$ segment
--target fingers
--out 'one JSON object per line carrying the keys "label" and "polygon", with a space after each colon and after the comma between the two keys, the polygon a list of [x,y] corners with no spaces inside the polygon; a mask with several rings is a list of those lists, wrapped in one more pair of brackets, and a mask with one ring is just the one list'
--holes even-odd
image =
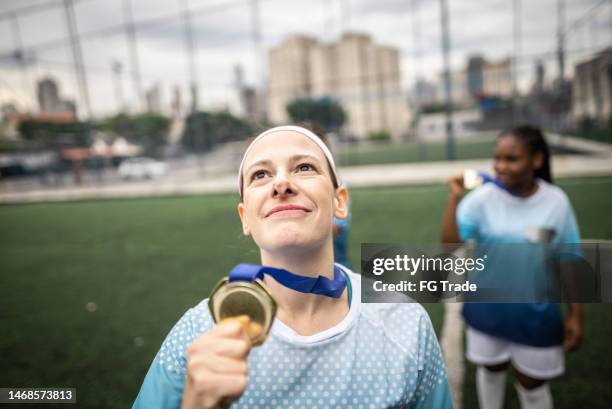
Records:
{"label": "fingers", "polygon": [[218,355],[212,354],[208,355],[195,355],[190,359],[189,364],[192,370],[197,370],[204,369],[214,373],[233,375],[242,375],[246,376],[248,373],[248,363],[243,359],[236,359]]}
{"label": "fingers", "polygon": [[582,335],[576,331],[572,329],[568,328],[566,330],[564,339],[563,343],[563,347],[566,352],[576,351],[581,346],[582,340]]}
{"label": "fingers", "polygon": [[227,339],[219,343],[215,344],[212,348],[213,352],[219,355],[231,358],[240,359],[246,359],[247,356],[251,349],[250,342],[244,339]]}
{"label": "fingers", "polygon": [[243,393],[247,386],[248,380],[248,376],[237,376],[233,375],[217,374],[215,377],[214,381],[220,391],[219,395],[229,399],[229,400],[233,400],[238,397]]}
{"label": "fingers", "polygon": [[260,336],[261,336],[264,330],[263,326],[257,322],[253,321],[246,315],[241,315],[239,316],[226,318],[220,321],[219,325],[224,325],[228,323],[238,323],[242,328],[247,338],[250,342]]}
{"label": "fingers", "polygon": [[250,351],[251,347],[250,342],[244,339],[242,335],[238,339],[234,338],[218,336],[213,336],[212,333],[203,335],[191,344],[188,348],[188,357],[198,355],[218,355],[230,358],[239,359],[245,359]]}
{"label": "fingers", "polygon": [[213,372],[200,371],[189,375],[190,390],[191,388],[196,395],[201,407],[208,408],[217,408],[221,405],[227,405],[240,397],[246,388],[248,383],[248,377],[245,375],[233,375],[213,373]]}
{"label": "fingers", "polygon": [[463,184],[463,173],[459,173],[451,176],[450,180],[456,183],[460,183]]}
{"label": "fingers", "polygon": [[463,182],[464,182],[463,178],[463,174],[454,174],[448,179],[448,183],[451,185],[458,185],[463,186]]}
{"label": "fingers", "polygon": [[223,321],[213,327],[209,334],[216,337],[227,338],[245,338],[246,333],[245,329],[245,325],[248,325],[248,321],[244,323],[236,318],[236,319],[231,318]]}
{"label": "fingers", "polygon": [[202,408],[214,408],[239,398],[246,388],[248,379],[248,364],[246,359],[252,347],[245,328],[250,326],[250,320],[246,316],[220,323],[191,343],[187,349],[187,375],[190,387],[189,392],[191,401],[198,402]]}

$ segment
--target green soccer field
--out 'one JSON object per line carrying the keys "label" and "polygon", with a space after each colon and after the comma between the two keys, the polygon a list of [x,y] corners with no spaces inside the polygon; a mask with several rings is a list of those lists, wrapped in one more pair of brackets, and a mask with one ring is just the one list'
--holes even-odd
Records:
{"label": "green soccer field", "polygon": [[[235,208],[237,199],[236,195],[210,195],[205,196],[14,206],[0,206],[0,246],[2,253],[0,312],[2,319],[0,384],[5,387],[77,387],[78,408],[125,408],[131,405],[149,365],[167,332],[185,310],[207,296],[213,284],[238,262],[256,262],[259,254],[250,239],[242,237]],[[352,193],[353,213],[350,254],[353,265],[359,265],[359,242],[429,243],[438,241],[439,222],[446,195],[445,186],[435,186],[355,189]],[[586,308],[586,340],[583,350],[568,357],[567,375],[552,384],[557,408],[604,407],[611,401],[612,359],[607,349],[612,335],[611,307],[593,305]],[[583,238],[612,239],[612,221],[609,210],[612,203],[612,178],[591,178],[560,181],[576,210]],[[466,407],[475,407],[473,368],[468,366],[465,395]],[[443,307],[439,305],[427,305],[435,326],[440,328]]]}
{"label": "green soccer field", "polygon": [[[334,153],[336,163],[340,166],[351,166],[377,164],[400,163],[430,161],[442,161],[447,159],[447,146],[445,141],[427,142],[421,144],[414,142],[371,144],[358,144],[339,147]],[[456,144],[456,158],[461,160],[490,158],[495,146],[495,134],[475,139],[458,140]]]}

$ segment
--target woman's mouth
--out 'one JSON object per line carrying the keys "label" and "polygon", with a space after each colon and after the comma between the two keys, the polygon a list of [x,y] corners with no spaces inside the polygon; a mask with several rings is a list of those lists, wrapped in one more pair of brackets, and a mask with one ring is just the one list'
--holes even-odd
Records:
{"label": "woman's mouth", "polygon": [[267,213],[265,217],[286,215],[307,213],[311,211],[310,210],[302,206],[294,204],[286,204],[284,205],[279,205],[274,207]]}

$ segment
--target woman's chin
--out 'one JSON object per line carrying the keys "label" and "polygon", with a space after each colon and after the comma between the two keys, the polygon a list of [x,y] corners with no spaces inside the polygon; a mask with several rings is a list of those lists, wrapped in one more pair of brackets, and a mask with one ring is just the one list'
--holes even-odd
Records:
{"label": "woman's chin", "polygon": [[309,246],[310,241],[303,237],[298,234],[294,235],[290,235],[278,237],[273,240],[270,244],[270,247],[277,250],[285,250],[297,248],[304,248]]}
{"label": "woman's chin", "polygon": [[309,234],[303,230],[289,228],[285,228],[272,234],[270,234],[265,244],[259,246],[266,249],[271,252],[283,252],[297,250],[302,250],[314,247],[321,241],[321,238],[313,234]]}

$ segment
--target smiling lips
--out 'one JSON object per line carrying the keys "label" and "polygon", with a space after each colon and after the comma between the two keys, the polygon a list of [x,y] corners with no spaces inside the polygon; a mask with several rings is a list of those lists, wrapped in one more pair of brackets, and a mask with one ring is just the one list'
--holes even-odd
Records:
{"label": "smiling lips", "polygon": [[286,204],[284,205],[280,205],[276,206],[269,211],[266,215],[265,217],[268,217],[276,213],[283,212],[292,213],[297,211],[306,212],[310,212],[310,210],[302,206],[294,204]]}

